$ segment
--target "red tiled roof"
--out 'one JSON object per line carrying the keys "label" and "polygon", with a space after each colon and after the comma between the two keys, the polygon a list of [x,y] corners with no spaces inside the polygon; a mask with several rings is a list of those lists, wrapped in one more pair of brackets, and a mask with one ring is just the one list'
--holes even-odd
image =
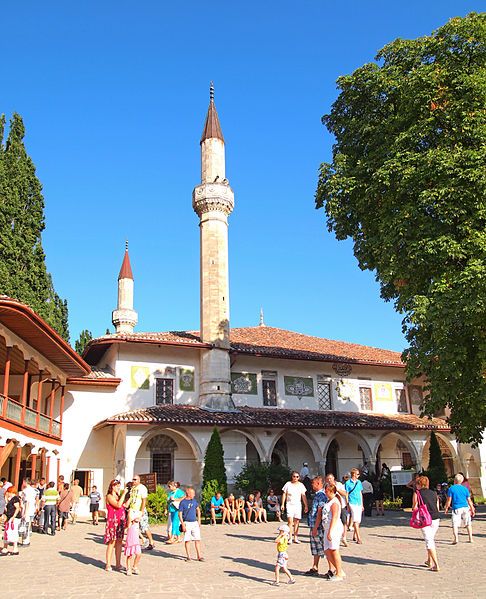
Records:
{"label": "red tiled roof", "polygon": [[267,326],[257,326],[259,327],[234,328],[230,330],[231,347],[235,352],[279,358],[300,359],[322,361],[373,364],[403,367],[400,353],[393,351],[341,341],[336,341],[307,335]]}
{"label": "red tiled roof", "polygon": [[439,418],[421,418],[412,414],[385,415],[381,414],[368,414],[349,412],[309,410],[298,410],[242,407],[234,412],[214,412],[194,406],[182,405],[159,405],[117,414],[99,423],[96,427],[123,422],[127,423],[151,425],[157,424],[198,426],[243,427],[277,427],[293,429],[299,428],[310,429],[351,429],[356,428],[378,430],[449,430],[448,422]]}
{"label": "red tiled roof", "polygon": [[[230,330],[231,351],[237,354],[244,354],[274,358],[308,360],[331,362],[358,363],[370,365],[404,367],[399,352],[339,341],[335,341],[311,336],[267,326],[235,328]],[[198,331],[170,331],[168,332],[149,332],[119,333],[108,335],[92,340],[85,351],[84,357],[95,364],[110,343],[133,342],[190,346],[207,348],[212,346],[201,342]]]}

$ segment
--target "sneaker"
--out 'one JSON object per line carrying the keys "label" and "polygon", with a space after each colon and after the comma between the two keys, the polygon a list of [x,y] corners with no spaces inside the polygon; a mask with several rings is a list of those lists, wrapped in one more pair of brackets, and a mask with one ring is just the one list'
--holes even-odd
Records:
{"label": "sneaker", "polygon": [[296,580],[294,579],[292,579],[287,582],[289,583],[287,584],[292,585],[296,583]]}
{"label": "sneaker", "polygon": [[275,581],[271,583],[271,586],[274,586],[279,587],[280,586],[279,582]]}
{"label": "sneaker", "polygon": [[135,575],[139,575],[140,573],[139,569],[135,567],[132,569],[132,573]]}
{"label": "sneaker", "polygon": [[132,570],[128,569],[127,568],[126,574],[127,576],[131,576],[132,574]]}

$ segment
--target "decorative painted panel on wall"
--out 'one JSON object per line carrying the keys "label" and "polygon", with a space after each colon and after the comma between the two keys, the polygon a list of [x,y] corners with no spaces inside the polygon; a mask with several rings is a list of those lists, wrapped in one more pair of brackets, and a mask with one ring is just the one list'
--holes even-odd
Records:
{"label": "decorative painted panel on wall", "polygon": [[195,389],[195,378],[194,369],[190,368],[186,369],[180,368],[179,371],[179,390],[184,391],[193,392]]}
{"label": "decorative painted panel on wall", "polygon": [[296,396],[300,399],[303,397],[314,397],[314,388],[313,379],[309,377],[298,377],[284,376],[285,394],[289,396]]}
{"label": "decorative painted panel on wall", "polygon": [[231,384],[232,392],[236,394],[248,394],[257,395],[257,375],[254,373],[247,373],[231,372]]}
{"label": "decorative painted panel on wall", "polygon": [[131,366],[131,388],[138,389],[149,389],[150,385],[149,376],[150,378],[150,370],[148,367],[140,366]]}
{"label": "decorative painted panel on wall", "polygon": [[392,385],[388,383],[374,383],[374,394],[375,400],[380,401],[393,401],[393,396]]}

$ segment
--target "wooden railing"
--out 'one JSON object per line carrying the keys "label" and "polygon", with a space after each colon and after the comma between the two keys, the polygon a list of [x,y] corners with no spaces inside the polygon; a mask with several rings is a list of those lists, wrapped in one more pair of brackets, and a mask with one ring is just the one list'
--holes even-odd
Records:
{"label": "wooden railing", "polygon": [[13,399],[0,394],[0,419],[15,423],[34,431],[44,433],[55,437],[60,438],[61,428],[60,422],[43,414],[39,414],[34,410],[25,406]]}

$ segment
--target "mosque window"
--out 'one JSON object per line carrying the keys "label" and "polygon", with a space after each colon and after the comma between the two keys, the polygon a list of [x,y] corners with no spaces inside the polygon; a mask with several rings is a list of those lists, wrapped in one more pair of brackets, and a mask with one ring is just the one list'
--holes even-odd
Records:
{"label": "mosque window", "polygon": [[319,375],[318,374],[317,381],[317,394],[319,409],[322,410],[332,410],[331,388],[330,381]]}
{"label": "mosque window", "polygon": [[271,379],[266,379],[268,380],[262,379],[263,399],[263,405],[266,406],[277,407],[277,396],[276,381]]}
{"label": "mosque window", "polygon": [[370,411],[372,410],[372,392],[371,387],[359,387],[360,402],[360,406],[361,410]]}
{"label": "mosque window", "polygon": [[174,392],[174,380],[169,378],[156,378],[156,405],[167,404],[173,404]]}

